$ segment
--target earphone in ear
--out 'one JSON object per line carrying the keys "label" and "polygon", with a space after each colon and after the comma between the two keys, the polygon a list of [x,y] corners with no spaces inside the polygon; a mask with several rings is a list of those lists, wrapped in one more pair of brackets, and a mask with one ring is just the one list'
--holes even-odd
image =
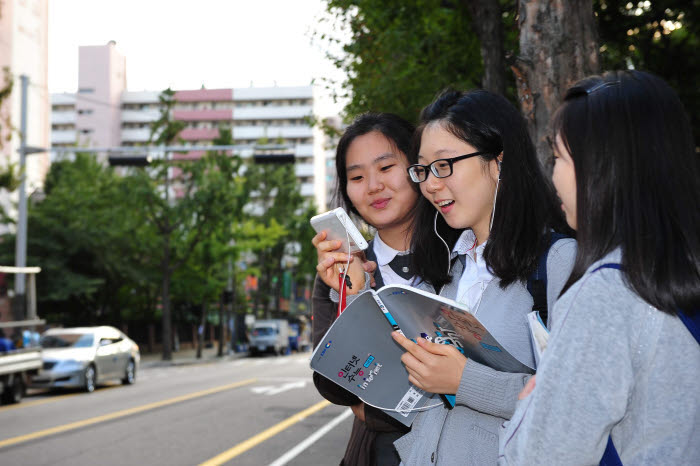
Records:
{"label": "earphone in ear", "polygon": [[499,160],[497,163],[498,171],[498,179],[500,182],[501,176],[501,171],[502,161]]}

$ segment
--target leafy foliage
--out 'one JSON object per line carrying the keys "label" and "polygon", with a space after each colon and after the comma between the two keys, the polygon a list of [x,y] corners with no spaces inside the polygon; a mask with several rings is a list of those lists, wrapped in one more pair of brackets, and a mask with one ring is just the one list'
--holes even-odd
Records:
{"label": "leafy foliage", "polygon": [[[369,0],[328,0],[327,10],[331,17],[326,20],[348,29],[350,41],[342,46],[342,53],[330,53],[329,57],[337,67],[345,71],[348,77],[343,84],[344,93],[337,97],[351,99],[345,110],[347,119],[367,111],[387,111],[395,113],[411,121],[415,121],[421,108],[432,99],[437,92],[446,87],[469,88],[479,85],[482,68],[478,41],[472,31],[466,9],[460,2],[445,2],[438,0],[418,0],[411,2],[392,0],[380,3]],[[341,43],[339,38],[319,34],[316,38],[336,45]]]}
{"label": "leafy foliage", "polygon": [[[117,322],[126,316],[130,306],[123,307],[120,295],[129,294],[128,290],[143,290],[155,277],[153,267],[149,267],[148,252],[155,242],[155,232],[149,228],[132,195],[135,180],[130,177],[119,177],[113,170],[98,163],[91,155],[77,154],[74,160],[54,162],[45,184],[46,196],[43,201],[28,206],[28,263],[43,267],[37,283],[38,302],[43,318],[68,324],[94,324],[104,317]],[[4,263],[14,263],[14,235],[9,235],[2,240],[2,259]],[[139,304],[132,301],[134,313]]]}
{"label": "leafy foliage", "polygon": [[[28,264],[43,267],[37,281],[39,315],[51,322],[65,325],[116,324],[127,322],[155,323],[163,314],[162,286],[165,245],[170,259],[168,270],[171,275],[172,316],[177,323],[199,323],[202,310],[217,302],[229,279],[228,263],[238,264],[242,258],[254,258],[246,272],[271,277],[279,272],[280,260],[288,243],[299,243],[306,258],[298,267],[305,273],[314,265],[315,252],[310,251],[309,209],[299,191],[292,166],[246,164],[239,156],[217,152],[210,152],[198,160],[159,162],[148,168],[122,167],[116,169],[100,164],[93,155],[79,153],[74,157],[53,163],[45,183],[45,197],[29,205],[28,220]],[[5,263],[13,263],[15,235],[9,234],[0,239],[0,258]],[[215,144],[228,145],[231,141],[230,131],[222,130]],[[165,199],[163,181],[168,167],[170,171],[170,199]],[[240,289],[244,274],[234,268],[235,288]],[[267,287],[268,297],[276,292]]]}
{"label": "leafy foliage", "polygon": [[631,66],[654,73],[664,78],[678,93],[690,117],[696,143],[700,140],[700,88],[697,81],[700,76],[700,57],[697,52],[700,47],[700,0],[662,0],[626,2],[618,2],[607,0],[598,0],[595,4],[599,28],[603,69],[623,69]]}
{"label": "leafy foliage", "polygon": [[[370,0],[326,0],[328,17],[323,20],[332,23],[332,30],[346,33],[316,34],[314,38],[325,43],[329,59],[348,76],[337,97],[350,99],[344,110],[346,119],[371,110],[397,113],[410,121],[416,121],[420,109],[431,101],[436,92],[448,86],[463,89],[479,87],[484,72],[478,42],[465,1],[451,0],[428,0],[375,2]],[[696,81],[700,75],[699,37],[700,19],[700,0],[658,0],[621,2],[609,0],[594,0],[594,7],[600,38],[602,69],[623,69],[631,66],[653,72],[668,81],[679,94],[691,118],[696,141],[700,140],[700,91]],[[510,0],[500,0],[504,35],[504,49],[506,66],[518,55],[517,2]],[[512,72],[505,68],[509,84],[506,96],[515,102]]]}
{"label": "leafy foliage", "polygon": [[251,219],[265,227],[265,233],[258,236],[258,244],[254,249],[257,254],[255,264],[260,272],[259,286],[254,302],[261,303],[265,311],[276,309],[280,291],[283,268],[291,264],[282,263],[286,256],[297,256],[300,260],[296,267],[297,278],[309,273],[312,266],[315,270],[315,251],[309,251],[313,230],[309,224],[310,212],[316,212],[315,207],[305,203],[294,173],[294,164],[254,164],[247,165],[246,175],[254,188],[253,198],[247,211]]}

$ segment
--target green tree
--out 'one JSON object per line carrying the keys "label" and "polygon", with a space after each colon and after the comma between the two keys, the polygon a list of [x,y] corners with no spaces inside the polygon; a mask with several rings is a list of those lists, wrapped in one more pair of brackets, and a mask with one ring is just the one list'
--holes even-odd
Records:
{"label": "green tree", "polygon": [[[228,216],[237,194],[236,185],[241,182],[238,158],[208,155],[196,161],[179,161],[159,160],[151,170],[143,171],[141,197],[147,210],[149,220],[157,231],[161,241],[160,265],[162,282],[162,326],[163,360],[172,359],[172,325],[170,285],[173,273],[187,261],[198,244],[209,237]],[[184,128],[184,122],[173,119],[172,110],[175,104],[174,92],[168,89],[160,95],[161,110],[159,119],[151,124],[151,142],[166,147],[178,140],[180,131]]]}
{"label": "green tree", "polygon": [[678,93],[690,117],[696,143],[700,142],[700,88],[697,83],[700,73],[700,0],[656,0],[640,2],[618,2],[607,0],[598,0],[594,2],[598,22],[601,46],[600,53],[603,69],[623,69],[631,66],[652,72],[664,78]]}
{"label": "green tree", "polygon": [[[235,240],[239,234],[243,236],[242,225],[246,224],[244,209],[249,201],[251,190],[250,182],[243,174],[241,158],[236,155],[229,155],[222,151],[209,151],[204,159],[210,162],[209,171],[211,177],[216,173],[229,173],[232,178],[226,189],[228,199],[225,210],[220,214],[205,236],[195,246],[184,267],[180,267],[173,276],[173,294],[174,302],[185,310],[197,309],[195,319],[198,326],[204,326],[207,321],[208,311],[212,302],[217,302],[225,288],[228,280],[228,263],[230,259],[235,264],[240,246],[236,246]],[[220,129],[218,138],[213,141],[213,145],[231,145],[233,142],[230,130]],[[220,351],[223,351],[225,318],[221,313],[219,317],[220,331]],[[199,334],[197,356],[201,357],[202,335]],[[222,172],[221,165],[227,167]]]}
{"label": "green tree", "polygon": [[315,255],[309,255],[307,243],[310,244],[312,230],[309,224],[310,212],[316,212],[304,199],[300,192],[299,185],[295,176],[293,164],[264,164],[250,164],[246,173],[255,189],[249,212],[252,218],[267,229],[266,241],[257,248],[257,265],[260,271],[259,287],[255,297],[254,307],[257,311],[261,299],[264,313],[269,316],[270,310],[279,310],[283,268],[282,259],[286,256],[294,256],[301,260],[299,269],[308,270],[310,260],[315,260]]}
{"label": "green tree", "polygon": [[[28,215],[28,262],[40,265],[42,270],[37,286],[39,313],[51,322],[59,322],[69,325],[82,325],[100,322],[118,323],[131,315],[152,313],[152,307],[138,299],[148,295],[141,292],[153,278],[153,268],[149,261],[149,249],[154,246],[155,233],[146,223],[143,215],[131,193],[135,179],[117,176],[111,168],[101,165],[91,155],[78,153],[74,159],[54,162],[45,182],[45,199],[29,204]],[[0,245],[3,261],[11,261],[14,256],[14,235],[6,235]]]}
{"label": "green tree", "polygon": [[337,53],[333,52],[341,42],[338,37],[318,33],[317,38],[328,43],[330,51],[328,57],[335,65],[346,73],[347,78],[338,97],[351,99],[344,111],[348,119],[367,111],[389,111],[415,122],[421,108],[432,99],[437,92],[445,87],[470,88],[480,84],[483,69],[480,56],[480,43],[472,32],[471,21],[466,8],[461,2],[446,2],[439,0],[418,0],[410,2],[395,0],[380,2],[369,0],[327,0],[327,10],[330,16],[325,20],[333,22],[336,29],[345,28],[350,34],[350,41]]}
{"label": "green tree", "polygon": [[586,75],[605,69],[634,67],[654,72],[670,82],[680,95],[691,117],[697,141],[699,136],[700,94],[696,81],[700,70],[700,59],[697,53],[700,0],[662,0],[619,2],[607,0],[560,1],[548,0],[430,0],[375,2],[367,0],[326,0],[329,21],[335,31],[343,30],[349,33],[349,42],[343,43],[337,35],[317,33],[317,38],[326,42],[332,62],[347,75],[338,96],[350,99],[344,111],[347,120],[367,110],[395,112],[412,121],[417,120],[419,110],[429,102],[437,91],[448,86],[464,89],[482,87],[502,92],[504,75],[506,96],[519,104],[527,120],[541,159],[547,159],[550,149],[545,140],[551,115],[559,104],[566,88]]}

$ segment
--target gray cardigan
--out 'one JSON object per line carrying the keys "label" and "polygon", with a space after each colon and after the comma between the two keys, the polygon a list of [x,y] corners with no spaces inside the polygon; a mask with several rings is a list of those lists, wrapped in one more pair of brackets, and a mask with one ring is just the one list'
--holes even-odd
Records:
{"label": "gray cardigan", "polygon": [[[499,372],[468,359],[456,397],[456,406],[450,410],[440,407],[418,414],[410,432],[394,443],[404,465],[428,465],[437,463],[447,465],[481,465],[496,464],[498,457],[499,429],[505,419],[509,419],[515,410],[517,396],[531,375]],[[500,328],[508,332],[506,349],[514,355],[532,357],[529,331],[525,316],[532,310],[533,301],[523,282],[517,282],[504,289],[500,288],[498,279],[494,278],[486,288],[476,314],[488,327],[490,322],[498,322]],[[550,310],[570,274],[576,252],[576,242],[572,239],[561,239],[551,246],[547,260],[547,298]],[[457,290],[458,278],[442,290],[441,295],[453,298]]]}
{"label": "gray cardigan", "polygon": [[505,424],[501,436],[501,465],[543,464],[590,465],[599,463],[610,435],[624,465],[681,465],[700,464],[700,346],[678,318],[656,310],[625,285],[621,271],[607,268],[593,272],[601,263],[620,262],[620,251],[614,251],[589,269],[557,302],[550,340],[538,371],[536,387],[529,397],[520,402],[512,419]]}

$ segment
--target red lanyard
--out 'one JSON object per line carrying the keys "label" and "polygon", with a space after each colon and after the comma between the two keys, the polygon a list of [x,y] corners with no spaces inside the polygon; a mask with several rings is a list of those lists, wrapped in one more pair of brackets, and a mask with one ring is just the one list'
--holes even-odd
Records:
{"label": "red lanyard", "polygon": [[345,282],[345,274],[340,272],[339,277],[339,301],[336,318],[340,316],[341,313],[345,310],[346,306],[346,294],[347,286]]}

